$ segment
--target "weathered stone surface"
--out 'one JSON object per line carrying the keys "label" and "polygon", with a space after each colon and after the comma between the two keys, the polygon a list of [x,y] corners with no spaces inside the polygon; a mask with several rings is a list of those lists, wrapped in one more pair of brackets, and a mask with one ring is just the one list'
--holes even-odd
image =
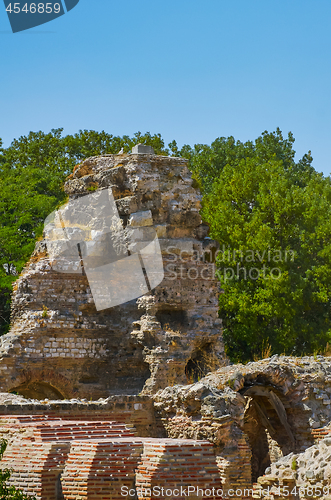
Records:
{"label": "weathered stone surface", "polygon": [[[208,375],[195,384],[183,386],[177,385],[161,390],[153,396],[158,417],[167,431],[168,437],[177,438],[206,439],[213,443],[223,477],[223,484],[228,488],[249,488],[271,465],[271,473],[280,466],[290,470],[286,463],[291,463],[291,457],[310,447],[319,436],[330,433],[324,426],[331,421],[331,410],[328,401],[331,390],[331,362],[329,358],[319,357],[315,359],[311,357],[297,358],[281,356],[273,356],[272,358],[243,365],[233,365],[222,368]],[[272,404],[274,400],[277,396],[278,405]]]}
{"label": "weathered stone surface", "polygon": [[154,154],[154,151],[152,147],[147,145],[139,144],[138,144],[132,148],[132,153],[135,154]]}
{"label": "weathered stone surface", "polygon": [[152,226],[153,224],[153,219],[151,210],[147,210],[149,211],[136,212],[131,214],[128,223],[128,225],[136,227],[147,226]]}
{"label": "weathered stone surface", "polygon": [[[284,457],[280,460],[272,464],[268,471],[266,471],[266,475],[259,479],[260,484],[264,481],[268,480],[272,490],[275,491],[279,488],[283,489],[284,479],[292,478],[292,490],[297,493],[300,498],[320,498],[324,499],[328,498],[331,491],[331,461],[330,438],[325,438],[320,440],[317,444],[307,449],[303,453],[297,454],[292,453]],[[323,433],[331,432],[331,428],[324,428]],[[267,499],[265,495],[261,497]]]}
{"label": "weathered stone surface", "polygon": [[[28,397],[53,399],[73,397],[99,398],[112,394],[148,394],[168,385],[195,380],[211,370],[226,364],[221,334],[221,322],[218,318],[218,285],[214,273],[215,243],[206,237],[206,226],[202,224],[199,213],[200,195],[192,186],[192,179],[185,159],[159,156],[140,151],[135,154],[108,155],[90,158],[78,165],[65,186],[66,191],[73,200],[98,189],[111,188],[118,210],[121,230],[141,232],[140,239],[144,239],[144,231],[155,229],[161,245],[165,276],[161,284],[140,298],[105,310],[97,311],[87,279],[91,274],[90,268],[96,263],[102,264],[104,237],[98,214],[89,220],[89,233],[82,249],[82,256],[89,259],[86,276],[82,274],[79,258],[71,263],[64,273],[57,271],[55,256],[50,259],[45,241],[38,242],[34,254],[16,284],[13,297],[12,324],[10,333],[0,339],[0,391],[14,391]],[[85,229],[68,227],[70,240],[75,242],[84,237]],[[119,277],[118,286],[119,293],[124,284]],[[119,231],[118,246],[123,244]]]}

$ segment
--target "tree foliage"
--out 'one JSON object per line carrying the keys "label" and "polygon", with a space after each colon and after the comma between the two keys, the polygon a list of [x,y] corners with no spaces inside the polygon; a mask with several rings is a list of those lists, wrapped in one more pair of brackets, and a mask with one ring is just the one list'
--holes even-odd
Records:
{"label": "tree foliage", "polygon": [[217,260],[218,271],[223,291],[220,297],[220,315],[224,323],[224,337],[228,353],[233,361],[246,361],[258,356],[270,345],[272,353],[301,355],[319,350],[331,339],[330,303],[331,291],[331,191],[330,178],[316,172],[311,165],[312,159],[310,152],[299,161],[295,163],[293,146],[294,138],[290,133],[285,140],[279,129],[274,133],[265,132],[254,142],[235,142],[232,137],[218,139],[210,146],[201,146],[192,161],[193,170],[204,192],[203,216],[210,226],[210,235],[220,242],[221,247]]}

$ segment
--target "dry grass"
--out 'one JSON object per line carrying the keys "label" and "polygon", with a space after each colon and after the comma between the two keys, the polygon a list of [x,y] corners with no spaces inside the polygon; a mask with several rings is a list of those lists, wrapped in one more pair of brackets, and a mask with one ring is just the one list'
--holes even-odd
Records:
{"label": "dry grass", "polygon": [[95,163],[86,161],[82,164],[79,164],[74,167],[73,173],[76,178],[80,178],[86,175],[91,175],[94,173],[92,168],[94,164]]}
{"label": "dry grass", "polygon": [[260,356],[256,354],[253,356],[253,360],[256,361],[258,361],[262,359],[266,359],[270,357],[272,350],[272,348],[270,344],[268,339],[262,343],[261,350],[261,354]]}
{"label": "dry grass", "polygon": [[210,351],[212,352],[207,352],[203,353],[202,360],[202,362],[207,372],[212,372],[218,369],[219,365],[219,360],[214,351]]}
{"label": "dry grass", "polygon": [[198,381],[209,373],[217,370],[220,366],[220,362],[218,358],[213,350],[205,351],[201,350],[198,357],[192,360],[193,365],[192,370],[189,374],[186,374],[188,383],[192,384],[197,381]]}
{"label": "dry grass", "polygon": [[43,251],[44,252],[40,252],[33,256],[31,256],[26,266],[27,267],[32,263],[36,263],[40,261],[41,259],[45,258],[49,257],[48,256],[47,252]]}
{"label": "dry grass", "polygon": [[181,336],[183,333],[179,330],[175,331],[171,328],[169,324],[168,323],[163,326],[163,330],[172,335],[179,336]]}
{"label": "dry grass", "polygon": [[326,357],[331,357],[331,345],[328,343],[327,343],[324,349],[322,349],[318,351],[314,352],[314,357],[317,357],[315,356],[320,355]]}

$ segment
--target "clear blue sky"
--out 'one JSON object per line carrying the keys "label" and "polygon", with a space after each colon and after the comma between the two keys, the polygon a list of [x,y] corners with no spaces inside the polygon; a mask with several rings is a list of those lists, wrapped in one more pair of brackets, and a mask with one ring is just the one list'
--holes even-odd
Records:
{"label": "clear blue sky", "polygon": [[81,129],[105,130],[116,135],[132,134],[136,131],[161,133],[167,143],[176,138],[178,144],[211,143],[216,137],[232,135],[243,141],[256,138],[264,130],[273,131],[278,125],[284,133],[292,131],[296,139],[295,146],[298,157],[311,148],[316,170],[330,174],[331,106],[331,0],[166,0],[83,0],[69,13],[47,24],[22,33],[12,34],[2,0],[0,0],[1,75],[0,80],[0,134],[6,147],[15,138],[33,131],[64,127],[64,133],[73,133]]}

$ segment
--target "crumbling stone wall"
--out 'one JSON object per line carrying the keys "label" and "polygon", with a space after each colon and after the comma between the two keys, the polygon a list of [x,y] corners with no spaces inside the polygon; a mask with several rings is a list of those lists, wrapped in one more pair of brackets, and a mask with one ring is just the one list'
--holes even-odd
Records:
{"label": "crumbling stone wall", "polygon": [[[19,396],[0,394],[1,434],[9,439],[8,461],[17,473],[13,479],[16,484],[23,484],[27,476],[19,454],[20,444],[35,442],[40,454],[40,471],[31,470],[32,483],[41,488],[55,488],[57,473],[61,472],[62,491],[67,499],[84,497],[97,491],[117,497],[120,485],[128,487],[130,483],[150,488],[170,484],[176,487],[190,484],[206,489],[209,484],[220,485],[223,499],[263,498],[262,489],[268,486],[286,488],[298,485],[328,485],[330,424],[331,362],[329,358],[298,358],[275,356],[269,359],[243,365],[234,365],[221,368],[193,384],[171,386],[159,391],[152,396],[115,396],[97,401],[29,401]],[[68,458],[59,462],[58,468],[49,470],[49,482],[44,482],[42,463],[49,464],[48,456],[56,457],[56,450]],[[268,449],[256,448],[251,436],[266,435]],[[120,476],[107,483],[105,471],[116,469]],[[53,448],[48,445],[53,439],[58,443],[71,441],[69,446]],[[122,464],[124,455],[133,467],[130,473]],[[83,462],[82,475],[76,474],[79,460]],[[27,458],[34,448],[28,445],[25,449]],[[256,479],[254,469],[257,462],[260,476]],[[68,426],[75,426],[76,431],[71,430],[68,438]],[[209,470],[210,476],[203,475],[202,470]],[[190,457],[188,466],[184,461],[185,456]],[[125,432],[135,434],[130,437],[125,437]],[[252,484],[257,479],[258,485]]]}
{"label": "crumbling stone wall", "polygon": [[78,165],[64,187],[71,200],[98,190],[111,188],[123,228],[155,228],[161,247],[165,273],[163,282],[149,293],[136,300],[97,312],[86,276],[55,271],[48,256],[45,241],[38,242],[35,252],[17,282],[13,296],[12,325],[10,332],[0,340],[0,390],[16,392],[30,398],[51,399],[82,397],[96,399],[113,394],[148,394],[168,385],[196,380],[209,371],[226,364],[218,315],[218,285],[214,273],[216,244],[207,237],[208,227],[203,224],[199,212],[201,196],[195,188],[185,159],[140,153],[139,146],[134,154],[108,155],[90,158]]}
{"label": "crumbling stone wall", "polygon": [[[262,475],[268,467],[282,456],[303,451],[312,446],[331,418],[330,396],[331,392],[331,361],[323,356],[298,358],[274,356],[269,359],[242,365],[234,365],[222,368],[208,375],[193,385],[169,387],[154,394],[155,409],[169,436],[177,438],[206,439],[213,443],[222,474],[224,489],[234,488],[240,491],[251,487],[255,471]],[[264,432],[266,439],[266,449],[261,449],[252,438],[259,438]],[[274,398],[277,403],[275,407],[269,403]],[[252,403],[254,411],[250,411]],[[279,416],[275,408],[280,412]]]}
{"label": "crumbling stone wall", "polygon": [[258,479],[258,482],[254,489],[256,494],[264,499],[283,498],[285,497],[306,499],[311,498],[330,499],[331,495],[331,437],[331,428],[323,428],[314,433],[318,439],[316,444],[308,448],[303,452],[299,454],[293,452],[271,464],[264,475]]}

